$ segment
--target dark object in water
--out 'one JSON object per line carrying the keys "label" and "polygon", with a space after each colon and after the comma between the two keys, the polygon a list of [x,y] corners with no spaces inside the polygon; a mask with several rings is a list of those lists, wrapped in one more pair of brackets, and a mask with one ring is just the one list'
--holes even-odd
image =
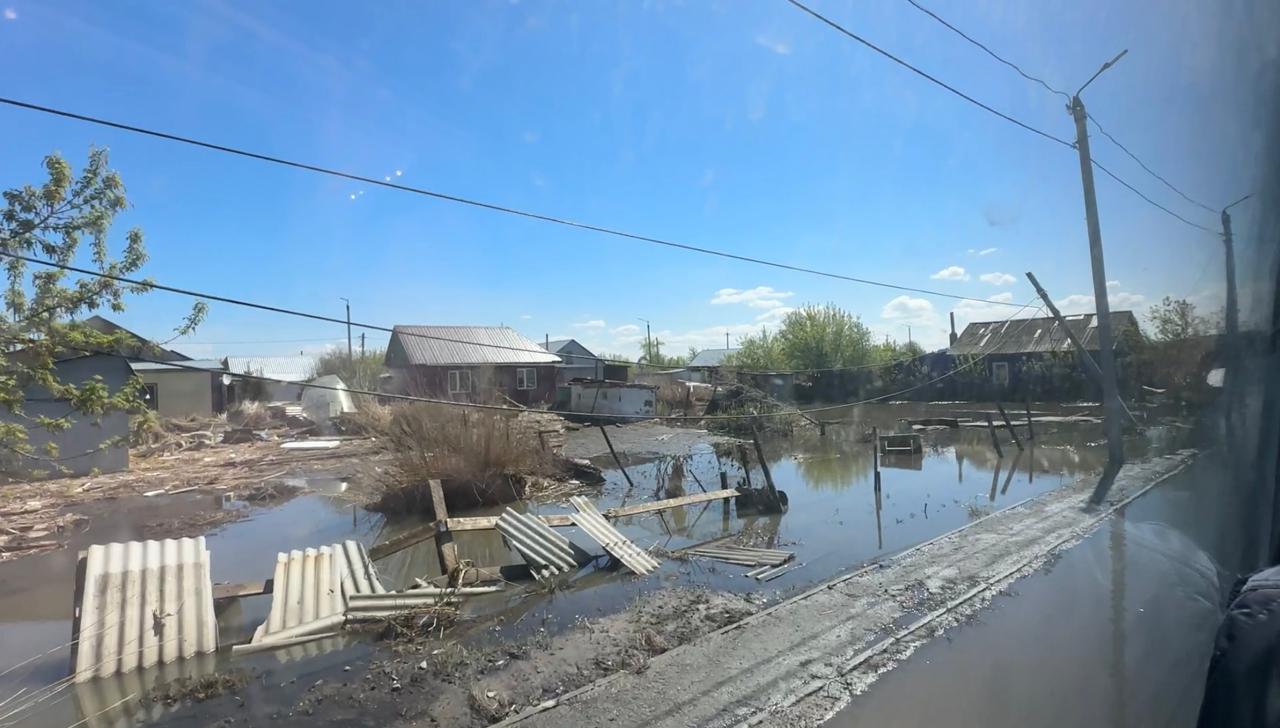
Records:
{"label": "dark object in water", "polygon": [[[772,499],[769,493],[763,488],[748,489],[740,487],[740,493],[734,499],[736,509],[740,512],[745,509],[761,512],[772,512]],[[780,512],[786,512],[788,508],[788,496],[784,490],[776,490]]]}

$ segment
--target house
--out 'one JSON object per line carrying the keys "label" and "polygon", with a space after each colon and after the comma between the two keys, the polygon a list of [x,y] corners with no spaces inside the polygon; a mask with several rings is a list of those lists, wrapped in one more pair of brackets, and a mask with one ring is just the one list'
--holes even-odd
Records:
{"label": "house", "polygon": [[688,372],[687,381],[692,381],[706,383],[718,383],[720,372],[725,360],[729,355],[738,352],[739,348],[717,348],[701,350],[685,367]]}
{"label": "house", "polygon": [[[128,469],[129,415],[123,412],[113,412],[96,417],[79,413],[71,402],[56,398],[43,386],[33,385],[25,390],[21,416],[5,408],[0,410],[0,422],[22,425],[27,431],[27,442],[35,449],[32,457],[6,453],[2,470],[10,476],[29,477],[42,473],[51,476],[114,472]],[[99,376],[111,394],[115,394],[123,388],[132,376],[129,364],[124,357],[112,354],[94,354],[60,359],[54,363],[54,374],[60,382],[80,384]],[[34,425],[31,420],[42,416],[54,419],[65,418],[71,423],[67,429],[55,433]],[[50,455],[47,448],[50,443],[57,446],[57,455]]]}
{"label": "house", "polygon": [[602,361],[578,341],[571,339],[547,340],[542,344],[542,348],[560,357],[563,363],[557,366],[556,378],[557,384],[563,386],[576,379],[594,380],[627,381],[629,368],[625,365]]}
{"label": "house", "polygon": [[147,405],[163,417],[175,418],[196,417],[207,418],[225,410],[224,366],[220,360],[187,360],[167,362],[130,361],[129,365],[133,373],[142,379],[147,392]]}
{"label": "house", "polygon": [[[227,356],[223,361],[226,370],[231,376],[227,395],[228,405],[247,399],[254,399],[267,402],[297,402],[303,397],[303,384],[316,377],[318,361],[315,357],[303,355],[291,356]],[[267,382],[235,378],[234,374],[248,374],[279,381]]]}
{"label": "house", "polygon": [[389,375],[385,391],[466,402],[530,405],[546,404],[553,400],[556,389],[556,368],[561,359],[509,327],[477,326],[400,326],[394,326],[384,359]]}
{"label": "house", "polygon": [[656,415],[657,386],[613,381],[598,381],[579,380],[569,383],[570,394],[568,411],[577,414],[606,417],[619,415],[652,417]]}
{"label": "house", "polygon": [[79,323],[101,333],[111,335],[121,335],[125,342],[122,346],[117,347],[116,353],[131,360],[180,361],[190,361],[191,357],[165,347],[135,333],[99,315],[94,315]]}
{"label": "house", "polygon": [[[946,352],[953,358],[983,356],[982,368],[991,384],[1001,388],[1018,389],[1035,385],[1043,367],[1054,363],[1071,362],[1074,369],[1078,369],[1076,351],[1063,326],[1051,317],[969,323]],[[1141,335],[1137,318],[1131,311],[1112,311],[1111,324],[1114,345],[1118,352],[1130,347]],[[1095,353],[1100,350],[1096,314],[1080,314],[1064,317],[1066,323],[1088,352]]]}

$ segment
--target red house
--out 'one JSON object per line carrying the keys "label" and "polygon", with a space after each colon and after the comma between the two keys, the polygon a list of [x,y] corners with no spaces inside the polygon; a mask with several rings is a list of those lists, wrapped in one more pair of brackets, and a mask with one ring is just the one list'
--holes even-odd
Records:
{"label": "red house", "polygon": [[556,387],[556,366],[562,360],[509,327],[459,326],[421,326],[399,325],[394,327],[384,360],[391,379],[384,391],[456,401],[533,406],[549,403],[554,399]]}

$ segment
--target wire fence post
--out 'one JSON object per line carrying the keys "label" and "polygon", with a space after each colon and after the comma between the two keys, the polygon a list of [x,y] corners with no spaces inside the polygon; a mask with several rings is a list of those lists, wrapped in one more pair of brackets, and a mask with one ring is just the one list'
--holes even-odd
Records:
{"label": "wire fence post", "polygon": [[1001,460],[1004,456],[997,437],[992,417],[988,412],[986,419],[993,447],[997,455]]}

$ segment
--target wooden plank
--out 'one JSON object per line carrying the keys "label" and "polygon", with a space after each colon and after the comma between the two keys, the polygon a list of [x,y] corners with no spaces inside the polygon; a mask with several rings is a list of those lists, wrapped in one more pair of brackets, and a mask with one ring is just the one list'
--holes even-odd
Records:
{"label": "wooden plank", "polygon": [[413,528],[369,549],[368,554],[371,561],[377,561],[421,542],[435,537],[439,531],[438,521]]}
{"label": "wooden plank", "polygon": [[439,530],[435,540],[440,565],[442,574],[450,575],[451,579],[457,573],[459,562],[457,547],[448,528],[448,513],[441,482],[437,479],[432,479],[428,482],[437,524],[445,524],[444,528]]}
{"label": "wooden plank", "polygon": [[214,601],[260,595],[271,594],[273,590],[273,578],[260,581],[241,583],[221,583],[213,585],[212,593]]}
{"label": "wooden plank", "polygon": [[[456,517],[448,519],[448,530],[454,532],[478,530],[487,530],[495,528],[499,516],[479,516],[477,517]],[[548,525],[554,527],[568,527],[573,525],[571,518],[566,514],[555,514],[551,515],[538,516],[538,518]]]}
{"label": "wooden plank", "polygon": [[734,497],[740,494],[737,490],[732,488],[727,490],[720,490],[694,494],[676,498],[667,499],[606,510],[603,514],[606,518],[617,518],[659,511],[721,499]]}

